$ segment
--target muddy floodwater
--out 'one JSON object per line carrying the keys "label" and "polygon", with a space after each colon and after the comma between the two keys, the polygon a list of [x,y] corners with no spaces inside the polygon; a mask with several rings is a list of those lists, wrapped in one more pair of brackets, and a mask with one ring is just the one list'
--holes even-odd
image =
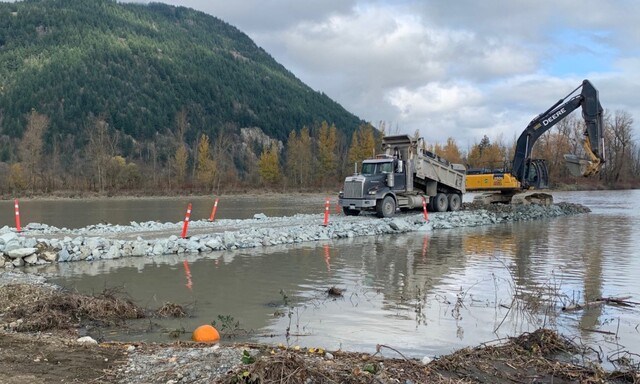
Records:
{"label": "muddy floodwater", "polygon": [[[142,306],[157,308],[167,301],[187,306],[191,318],[137,322],[95,336],[120,340],[170,341],[174,335],[187,340],[195,327],[214,321],[223,333],[236,335],[234,341],[243,340],[372,352],[382,343],[412,357],[434,356],[545,326],[600,350],[603,359],[615,359],[627,352],[640,354],[640,308],[599,305],[565,312],[561,309],[605,297],[624,297],[640,303],[640,190],[624,191],[554,192],[554,200],[580,203],[592,209],[590,214],[519,223],[319,242],[211,253],[207,255],[174,256],[66,263],[28,271],[44,270],[55,275],[54,282],[83,293],[97,293],[106,288],[120,287]],[[32,220],[62,227],[75,227],[98,222],[125,223],[149,220],[179,221],[187,199],[87,201],[82,208],[74,201],[39,201],[37,210],[56,212],[54,216],[40,212],[42,218]],[[245,218],[261,212],[270,216],[322,212],[322,197],[232,198],[220,202],[219,217]],[[207,199],[198,202],[200,218],[208,217],[212,202]],[[340,296],[327,295],[327,289],[334,287],[341,291]]]}

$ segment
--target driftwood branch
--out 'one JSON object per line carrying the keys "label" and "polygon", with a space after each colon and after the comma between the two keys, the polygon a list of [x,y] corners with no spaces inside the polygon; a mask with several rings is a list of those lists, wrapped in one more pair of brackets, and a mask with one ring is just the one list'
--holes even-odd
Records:
{"label": "driftwood branch", "polygon": [[575,311],[594,306],[607,304],[624,307],[632,307],[639,304],[639,303],[627,300],[631,298],[630,296],[626,297],[617,297],[600,298],[593,301],[587,302],[583,304],[576,304],[568,306],[562,307],[562,311]]}

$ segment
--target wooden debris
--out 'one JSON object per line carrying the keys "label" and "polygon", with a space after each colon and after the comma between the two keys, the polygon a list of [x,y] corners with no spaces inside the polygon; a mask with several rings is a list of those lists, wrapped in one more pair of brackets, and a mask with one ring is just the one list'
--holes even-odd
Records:
{"label": "wooden debris", "polygon": [[574,311],[581,310],[585,308],[594,306],[599,305],[607,304],[624,307],[632,307],[640,303],[629,301],[630,296],[625,297],[614,297],[602,298],[582,304],[576,304],[568,306],[562,307],[562,311]]}

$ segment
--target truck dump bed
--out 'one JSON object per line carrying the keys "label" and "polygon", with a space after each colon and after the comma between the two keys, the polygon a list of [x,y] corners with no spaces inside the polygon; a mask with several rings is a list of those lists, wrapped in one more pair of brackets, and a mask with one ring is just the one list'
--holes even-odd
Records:
{"label": "truck dump bed", "polygon": [[[408,165],[414,174],[417,182],[424,183],[427,189],[436,182],[453,190],[459,191],[461,194],[465,193],[465,166],[458,164],[452,164],[436,155],[430,152],[420,148],[421,140],[414,140],[408,135],[385,136],[382,143],[387,155],[397,156],[408,161]],[[431,193],[427,190],[427,195],[435,195],[435,192]]]}

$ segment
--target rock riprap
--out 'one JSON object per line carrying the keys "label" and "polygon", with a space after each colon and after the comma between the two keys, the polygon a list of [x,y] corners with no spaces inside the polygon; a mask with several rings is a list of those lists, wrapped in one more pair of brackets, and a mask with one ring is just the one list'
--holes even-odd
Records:
{"label": "rock riprap", "polygon": [[515,206],[505,205],[494,205],[478,209],[468,206],[462,211],[429,214],[429,222],[425,221],[421,213],[403,213],[391,218],[382,219],[366,214],[357,217],[337,215],[332,215],[328,226],[323,226],[322,214],[311,215],[303,214],[287,217],[268,217],[263,214],[256,214],[253,219],[237,220],[224,219],[213,222],[203,220],[191,222],[187,239],[178,237],[183,223],[131,222],[130,226],[101,224],[75,229],[58,228],[39,223],[31,223],[25,226],[20,234],[15,229],[6,226],[0,229],[0,267],[10,268],[30,265],[87,260],[114,259],[129,257],[150,257],[174,254],[191,254],[335,239],[454,228],[487,225],[520,221],[543,219],[589,212],[588,208],[577,204],[561,203],[547,207],[536,205]]}

